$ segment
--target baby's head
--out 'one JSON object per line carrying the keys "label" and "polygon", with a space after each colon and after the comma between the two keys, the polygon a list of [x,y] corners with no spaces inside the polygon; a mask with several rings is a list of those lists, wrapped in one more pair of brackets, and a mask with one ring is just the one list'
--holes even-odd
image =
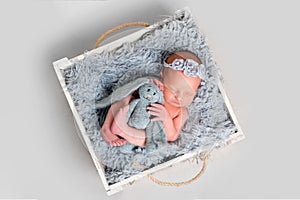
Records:
{"label": "baby's head", "polygon": [[[194,54],[190,52],[186,51],[180,51],[172,54],[168,56],[165,60],[164,66],[161,72],[162,81],[164,85],[164,94],[165,102],[170,104],[176,107],[183,107],[187,106],[191,104],[197,92],[197,90],[200,85],[202,79],[199,77],[198,72],[196,76],[194,71],[188,70],[186,68],[183,71],[181,66],[185,66],[190,65],[192,69],[193,66],[204,67],[200,59]],[[180,66],[177,69],[176,66]]]}

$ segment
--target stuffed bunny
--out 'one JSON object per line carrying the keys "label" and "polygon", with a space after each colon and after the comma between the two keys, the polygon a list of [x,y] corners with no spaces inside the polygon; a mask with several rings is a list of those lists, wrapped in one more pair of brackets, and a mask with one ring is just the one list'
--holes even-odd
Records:
{"label": "stuffed bunny", "polygon": [[138,99],[134,99],[130,104],[129,109],[127,115],[127,122],[129,126],[139,129],[145,129],[150,122],[150,115],[147,111],[147,107],[151,104],[149,103],[156,102],[162,104],[163,102],[163,94],[159,89],[154,83],[146,83],[139,88],[139,97]]}
{"label": "stuffed bunny", "polygon": [[[109,147],[112,148],[119,148],[120,151],[124,153],[129,153],[142,152],[146,149],[147,151],[151,151],[168,142],[167,141],[165,132],[164,127],[161,121],[151,121],[151,115],[147,111],[147,106],[149,106],[151,102],[154,102],[162,104],[163,102],[163,94],[155,84],[149,81],[149,77],[142,77],[144,78],[139,78],[126,84],[119,87],[108,96],[101,100],[96,102],[95,107],[98,108],[104,108],[109,105],[120,100],[124,97],[132,93],[138,89],[139,93],[139,98],[135,99],[130,102],[129,109],[127,115],[127,122],[129,126],[139,129],[144,129],[146,133],[146,147],[144,148],[137,147],[134,145],[128,142],[124,145],[119,147]],[[104,118],[106,116],[99,116]]]}
{"label": "stuffed bunny", "polygon": [[[162,104],[163,102],[163,94],[157,86],[153,83],[149,82],[141,86],[138,91],[139,93],[139,98],[134,100],[130,102],[129,107],[127,114],[127,122],[129,126],[139,129],[145,129],[146,133],[146,149],[149,150],[157,149],[158,145],[166,143],[166,137],[164,129],[162,123],[158,121],[154,122],[151,122],[151,115],[147,112],[147,108],[150,104],[150,103],[154,102]],[[143,152],[143,148],[136,147],[133,145],[128,143],[118,148],[124,153],[139,152]]]}

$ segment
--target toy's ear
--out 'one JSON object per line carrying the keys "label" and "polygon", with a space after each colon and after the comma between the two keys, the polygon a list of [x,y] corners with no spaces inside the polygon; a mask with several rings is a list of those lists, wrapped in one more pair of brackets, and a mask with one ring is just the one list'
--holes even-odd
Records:
{"label": "toy's ear", "polygon": [[144,91],[145,93],[147,85],[149,86],[150,83],[146,83],[142,85],[138,88],[139,92],[140,97]]}
{"label": "toy's ear", "polygon": [[155,83],[151,83],[152,87],[156,92],[159,96],[158,101],[157,99],[157,103],[162,104],[164,103],[164,100],[163,93]]}
{"label": "toy's ear", "polygon": [[143,85],[149,82],[149,79],[144,77],[145,78],[139,78],[124,85],[118,88],[112,92],[109,96],[104,98],[100,100],[95,103],[95,108],[103,108],[108,106],[118,101],[132,93]]}

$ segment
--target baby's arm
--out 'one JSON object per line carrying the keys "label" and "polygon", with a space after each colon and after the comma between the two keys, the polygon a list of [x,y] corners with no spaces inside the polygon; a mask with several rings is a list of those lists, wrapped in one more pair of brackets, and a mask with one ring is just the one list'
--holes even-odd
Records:
{"label": "baby's arm", "polygon": [[163,105],[155,103],[151,103],[151,106],[148,107],[149,113],[150,114],[155,116],[157,116],[150,120],[153,121],[162,121],[166,132],[167,137],[167,141],[175,141],[178,137],[182,127],[186,121],[188,116],[188,113],[186,108],[182,108],[180,113],[179,114],[179,115],[172,119],[172,118],[169,113]]}
{"label": "baby's arm", "polygon": [[[175,129],[175,133],[174,131],[173,135],[170,135],[170,140],[168,141],[175,141],[178,137],[181,130],[181,129],[185,123],[188,117],[188,112],[186,108],[182,108],[182,109],[178,116],[176,117],[172,120],[174,129]],[[171,126],[172,128],[172,124],[170,121],[169,124],[166,124],[165,127],[167,126]]]}

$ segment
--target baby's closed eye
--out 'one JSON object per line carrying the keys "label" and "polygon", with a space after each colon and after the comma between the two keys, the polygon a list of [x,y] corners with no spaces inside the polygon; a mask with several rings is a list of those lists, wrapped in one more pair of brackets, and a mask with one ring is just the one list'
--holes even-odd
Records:
{"label": "baby's closed eye", "polygon": [[184,95],[187,96],[194,96],[195,94],[196,93],[188,92],[184,92]]}

